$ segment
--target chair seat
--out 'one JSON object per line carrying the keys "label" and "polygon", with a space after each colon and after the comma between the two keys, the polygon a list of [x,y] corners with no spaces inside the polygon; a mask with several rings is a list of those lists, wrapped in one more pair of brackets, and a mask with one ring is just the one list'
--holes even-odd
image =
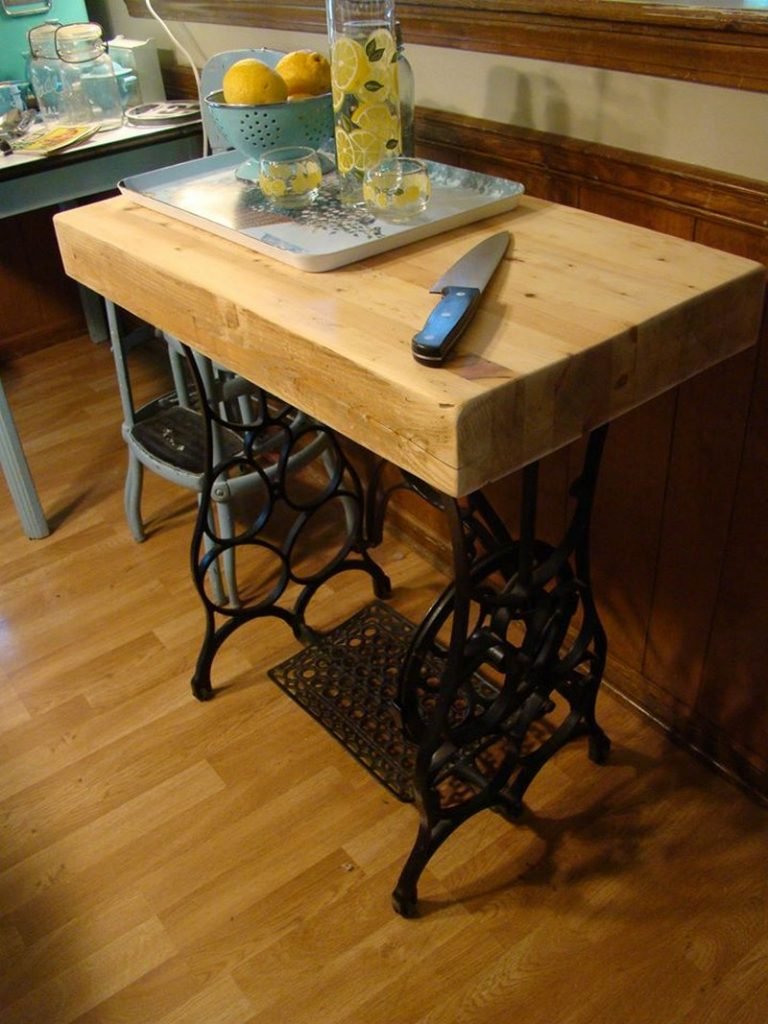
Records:
{"label": "chair seat", "polygon": [[[199,411],[178,405],[175,395],[171,393],[149,403],[138,411],[137,421],[129,432],[129,440],[155,460],[185,472],[202,475],[205,470],[204,426],[203,417]],[[241,441],[235,433],[222,428],[219,435],[222,457],[227,459],[238,455],[242,450]]]}

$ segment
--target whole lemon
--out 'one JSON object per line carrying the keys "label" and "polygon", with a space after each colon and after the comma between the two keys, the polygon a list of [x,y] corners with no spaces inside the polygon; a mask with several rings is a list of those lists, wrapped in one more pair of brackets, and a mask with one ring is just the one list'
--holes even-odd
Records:
{"label": "whole lemon", "polygon": [[282,77],[261,61],[251,58],[236,61],[225,73],[222,80],[222,89],[225,103],[232,104],[258,105],[284,102],[287,97],[286,85]]}
{"label": "whole lemon", "polygon": [[330,91],[331,87],[331,79],[330,64],[326,57],[319,53],[308,49],[304,49],[291,52],[282,57],[275,67],[275,71],[282,77],[286,84],[288,96],[298,93],[312,95],[317,95]]}

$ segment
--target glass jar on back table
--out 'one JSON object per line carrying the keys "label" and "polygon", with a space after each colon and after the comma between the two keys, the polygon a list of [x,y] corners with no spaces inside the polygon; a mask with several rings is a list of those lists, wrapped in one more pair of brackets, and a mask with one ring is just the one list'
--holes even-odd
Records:
{"label": "glass jar on back table", "polygon": [[340,196],[344,203],[362,203],[362,185],[365,172],[387,157],[400,154],[402,148],[397,51],[393,0],[327,0],[327,18],[330,49],[336,149]]}
{"label": "glass jar on back table", "polygon": [[101,27],[94,22],[60,26],[55,33],[56,52],[61,64],[64,96],[69,112],[76,122],[98,124],[101,131],[119,127],[123,120],[122,104],[113,62],[106,51],[106,44],[103,38]]}
{"label": "glass jar on back table", "polygon": [[54,123],[64,119],[67,113],[64,105],[63,94],[62,65],[56,53],[55,34],[61,23],[57,21],[49,21],[34,27],[28,33],[29,52],[28,59],[28,76],[42,117],[45,122]]}

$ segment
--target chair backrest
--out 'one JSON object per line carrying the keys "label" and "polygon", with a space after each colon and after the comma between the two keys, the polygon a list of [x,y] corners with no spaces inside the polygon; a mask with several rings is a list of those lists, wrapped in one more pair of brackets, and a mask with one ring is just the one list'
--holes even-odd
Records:
{"label": "chair backrest", "polygon": [[[184,486],[190,486],[189,473],[202,474],[204,436],[198,384],[190,373],[181,344],[174,338],[143,324],[130,331],[123,331],[119,313],[109,301],[106,308],[123,416],[123,438],[130,447],[151,451],[154,470]],[[231,373],[200,354],[193,353],[205,400],[221,418],[235,427],[259,423],[262,417],[263,392],[243,378]],[[139,346],[147,351],[152,344],[159,362],[152,361],[153,392],[147,395],[146,381],[141,386],[142,402],[135,403],[130,354]],[[212,434],[214,464],[242,449],[241,441],[231,429],[215,425]],[[165,356],[169,364],[163,366]]]}
{"label": "chair backrest", "polygon": [[237,61],[250,58],[259,60],[273,68],[283,56],[283,52],[265,48],[246,49],[227,51],[216,54],[209,59],[203,67],[201,74],[201,94],[200,103],[210,147],[213,153],[225,151],[231,147],[208,113],[205,97],[211,93],[220,89],[225,72]]}
{"label": "chair backrest", "polygon": [[144,344],[157,332],[150,325],[143,324],[128,332],[123,329],[119,312],[112,302],[104,301],[112,351],[115,362],[116,373],[124,423],[128,428],[133,427],[137,419],[138,409],[134,401],[133,387],[129,367],[128,358],[131,351],[139,345]]}

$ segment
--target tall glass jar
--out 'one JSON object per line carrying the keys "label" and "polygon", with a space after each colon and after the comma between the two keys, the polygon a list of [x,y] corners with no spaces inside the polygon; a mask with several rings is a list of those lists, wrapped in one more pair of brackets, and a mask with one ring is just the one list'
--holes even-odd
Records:
{"label": "tall glass jar", "polygon": [[88,124],[93,123],[98,124],[100,130],[118,128],[123,122],[123,112],[120,94],[113,63],[107,51],[100,26],[93,22],[60,26],[55,32],[56,52],[62,64],[63,89],[67,111],[71,122]]}
{"label": "tall glass jar", "polygon": [[337,167],[341,200],[346,203],[362,203],[362,182],[365,171],[377,165],[385,158],[401,153],[401,130],[394,0],[325,0],[330,47]]}
{"label": "tall glass jar", "polygon": [[396,27],[397,61],[400,104],[401,128],[401,142],[402,154],[406,156],[415,156],[415,128],[414,124],[415,110],[415,79],[413,70],[405,51],[402,35],[401,24],[397,20]]}
{"label": "tall glass jar", "polygon": [[63,117],[63,91],[62,66],[56,52],[55,34],[61,23],[56,20],[40,24],[29,30],[28,35],[29,50],[28,67],[29,80],[41,115],[44,121],[50,123],[59,122]]}

